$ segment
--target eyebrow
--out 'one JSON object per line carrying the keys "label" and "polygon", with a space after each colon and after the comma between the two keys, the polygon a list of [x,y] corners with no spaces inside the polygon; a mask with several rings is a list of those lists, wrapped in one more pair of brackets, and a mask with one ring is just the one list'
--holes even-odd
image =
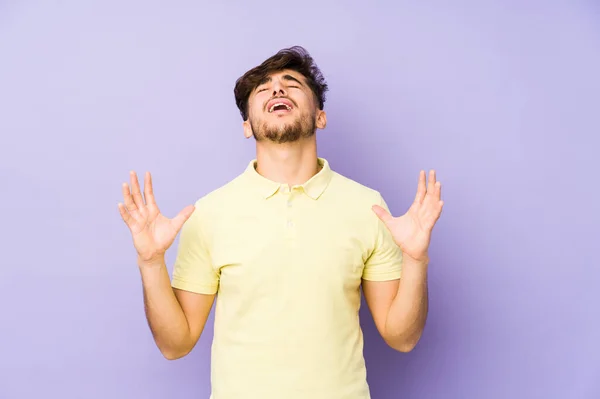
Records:
{"label": "eyebrow", "polygon": [[282,77],[285,80],[291,81],[295,81],[296,82],[302,86],[303,86],[303,83],[301,81],[294,77],[288,74],[287,74]]}
{"label": "eyebrow", "polygon": [[[296,82],[302,86],[304,86],[304,85],[301,81],[294,77],[288,74],[282,76],[282,79],[289,81],[293,81]],[[257,87],[258,87],[264,84],[272,81],[272,78],[270,77],[265,77],[258,83]]]}

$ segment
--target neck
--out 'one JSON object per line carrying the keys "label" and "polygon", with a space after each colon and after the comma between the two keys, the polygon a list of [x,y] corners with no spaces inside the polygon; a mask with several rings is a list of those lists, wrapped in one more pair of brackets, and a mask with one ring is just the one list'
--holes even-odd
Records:
{"label": "neck", "polygon": [[263,142],[257,143],[256,149],[257,163],[256,169],[258,173],[268,179],[282,184],[286,184],[290,186],[303,184],[319,171],[316,143],[313,136],[312,139],[299,141],[294,143],[278,144]]}

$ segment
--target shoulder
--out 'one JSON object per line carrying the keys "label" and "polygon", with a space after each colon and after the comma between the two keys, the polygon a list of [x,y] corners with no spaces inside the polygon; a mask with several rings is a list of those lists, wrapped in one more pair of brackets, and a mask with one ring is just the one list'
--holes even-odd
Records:
{"label": "shoulder", "polygon": [[342,215],[348,223],[360,226],[370,226],[377,228],[378,219],[372,208],[375,204],[381,206],[385,203],[380,192],[372,187],[352,179],[339,173],[334,172],[323,199],[330,205],[326,208],[331,208],[334,213],[338,215]]}
{"label": "shoulder", "polygon": [[203,220],[205,223],[215,219],[219,220],[219,215],[231,208],[227,205],[229,205],[243,197],[241,194],[242,187],[241,176],[240,174],[226,183],[218,187],[213,189],[195,200],[194,204],[195,208],[194,214],[195,218]]}
{"label": "shoulder", "polygon": [[350,178],[338,172],[332,172],[332,176],[330,184],[330,190],[328,190],[333,196],[337,197],[342,201],[346,203],[355,205],[359,207],[363,207],[366,205],[379,205],[383,200],[381,193],[377,190],[364,184]]}

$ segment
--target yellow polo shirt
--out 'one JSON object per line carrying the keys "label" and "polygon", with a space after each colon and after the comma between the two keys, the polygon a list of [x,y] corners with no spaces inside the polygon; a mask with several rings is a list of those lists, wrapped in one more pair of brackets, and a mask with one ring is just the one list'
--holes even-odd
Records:
{"label": "yellow polo shirt", "polygon": [[388,208],[379,193],[333,171],[325,159],[319,158],[322,169],[304,184],[290,187],[268,180],[256,172],[254,159],[244,172],[228,183],[197,200],[195,211],[182,229],[172,277],[172,287],[207,295],[217,293],[211,363],[212,399],[370,399],[363,353],[363,337],[359,322],[360,290],[361,279],[380,281],[400,278],[402,254],[386,228],[371,209],[373,203]]}

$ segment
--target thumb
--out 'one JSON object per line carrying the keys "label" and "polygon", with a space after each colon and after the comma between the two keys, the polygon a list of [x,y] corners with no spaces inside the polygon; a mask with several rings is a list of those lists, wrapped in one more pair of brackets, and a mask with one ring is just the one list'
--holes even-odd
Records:
{"label": "thumb", "polygon": [[182,228],[183,224],[187,221],[194,211],[195,210],[195,206],[193,205],[189,205],[186,207],[177,215],[172,219],[173,226],[175,227],[176,231],[178,231]]}
{"label": "thumb", "polygon": [[393,217],[387,210],[382,207],[378,205],[374,205],[373,204],[372,209],[374,212],[383,223],[387,226],[392,222],[394,218]]}

